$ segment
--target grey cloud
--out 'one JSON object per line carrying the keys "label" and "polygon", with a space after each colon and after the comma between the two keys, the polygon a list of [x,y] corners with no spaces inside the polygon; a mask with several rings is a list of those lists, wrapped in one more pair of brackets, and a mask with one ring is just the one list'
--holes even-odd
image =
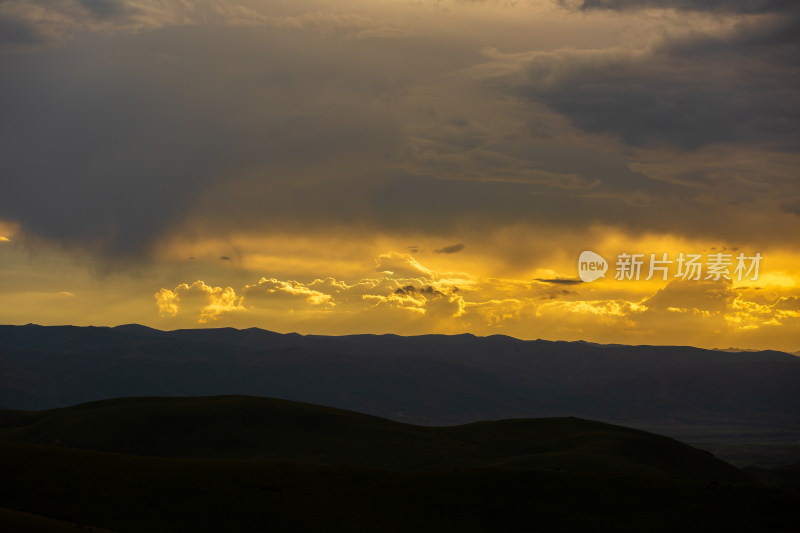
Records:
{"label": "grey cloud", "polygon": [[380,38],[404,36],[413,33],[357,12],[328,11],[316,0],[298,0],[289,4],[248,0],[6,0],[0,3],[0,20],[20,20],[35,30],[39,38],[38,44],[60,44],[88,33],[98,32],[115,33],[138,32],[177,26],[208,25],[259,26],[295,30],[310,30],[320,34],[338,35],[356,38]]}
{"label": "grey cloud", "polygon": [[13,47],[23,45],[31,45],[40,43],[41,39],[33,26],[27,21],[11,17],[0,18],[0,47]]}
{"label": "grey cloud", "polygon": [[796,9],[798,3],[793,0],[582,0],[577,3],[566,0],[560,0],[560,4],[566,6],[575,6],[579,9],[587,11],[596,10],[632,10],[654,8],[666,8],[690,11],[711,11],[745,13],[763,13]]}
{"label": "grey cloud", "polygon": [[83,7],[89,11],[95,16],[101,18],[107,18],[114,17],[131,12],[131,9],[126,2],[119,0],[78,0],[78,3]]}
{"label": "grey cloud", "polygon": [[800,196],[783,202],[780,206],[783,211],[796,215],[800,217]]}
{"label": "grey cloud", "polygon": [[[394,292],[399,295],[406,295],[421,294],[426,296],[435,298],[448,296],[443,292],[435,289],[431,286],[426,286],[418,288],[412,285],[407,285],[403,287],[397,288]],[[454,288],[453,292],[457,292],[457,288]]]}
{"label": "grey cloud", "polygon": [[684,61],[701,61],[706,59],[721,60],[725,59],[729,60],[736,59],[747,68],[759,67],[763,69],[785,69],[798,65],[797,51],[800,44],[800,3],[798,9],[790,13],[758,18],[754,20],[739,20],[734,32],[720,35],[710,34],[695,34],[688,37],[666,38],[657,51],[662,54]]}
{"label": "grey cloud", "polygon": [[460,252],[465,249],[465,245],[462,243],[459,243],[451,245],[435,250],[434,249],[434,253],[441,254],[454,254]]}
{"label": "grey cloud", "polygon": [[[492,81],[494,90],[524,96],[528,101],[503,98],[452,75],[482,61],[475,41],[418,38],[359,40],[287,25],[268,29],[210,24],[165,25],[154,31],[86,33],[63,45],[29,54],[0,54],[0,219],[21,222],[21,239],[92,252],[121,266],[147,258],[164,235],[221,235],[228,231],[244,232],[328,230],[424,233],[447,243],[471,233],[485,235],[504,225],[547,223],[554,232],[601,223],[636,231],[693,232],[719,236],[743,227],[744,237],[780,238],[718,202],[711,208],[686,192],[684,183],[693,179],[692,168],[667,168],[659,161],[644,161],[638,171],[613,143],[591,143],[570,129],[558,130],[563,118],[539,105],[543,101],[592,131],[618,132],[635,144],[642,134],[660,142],[678,138],[688,128],[690,146],[706,143],[726,127],[744,140],[773,141],[777,124],[791,130],[797,118],[785,109],[796,84],[783,69],[764,70],[759,50],[731,80],[713,67],[717,58],[729,66],[736,57],[726,43],[719,52],[704,44],[709,59],[693,59],[673,41],[642,61],[630,54],[575,52],[514,56],[516,75]],[[735,108],[715,129],[703,118],[682,117],[669,104],[685,100],[687,107],[715,116]],[[736,199],[744,202],[774,185],[746,174]],[[705,194],[728,194],[730,182],[709,177]],[[709,175],[725,175],[728,169],[711,168]],[[674,151],[656,154],[672,162]],[[732,94],[719,96],[729,80]],[[648,124],[647,112],[663,125]],[[647,107],[664,105],[661,115]],[[648,179],[658,171],[665,179]]]}
{"label": "grey cloud", "polygon": [[436,120],[414,124],[414,135],[409,138],[408,155],[404,162],[405,168],[414,173],[435,175],[438,179],[516,183],[574,190],[594,187],[596,183],[585,178],[580,172],[564,172],[559,168],[542,168],[548,165],[541,158],[533,159],[526,153],[517,151],[517,145],[527,143],[529,133],[523,130],[510,133],[497,125],[495,132],[491,126],[477,124],[462,117],[449,120]]}
{"label": "grey cloud", "polygon": [[[293,65],[290,46],[283,42],[284,55],[268,62],[254,51],[247,31],[190,29],[186,32],[163,32],[115,39],[93,38],[76,48],[64,47],[34,55],[0,55],[0,71],[13,74],[0,78],[0,156],[4,191],[0,198],[0,218],[19,221],[26,235],[129,259],[145,254],[158,236],[183,219],[201,192],[216,184],[224,187],[237,180],[247,187],[248,176],[257,176],[252,186],[279,196],[303,183],[319,180],[320,166],[327,163],[335,174],[342,168],[331,161],[362,157],[365,162],[390,150],[393,136],[391,121],[360,116],[346,99],[358,98],[336,84],[353,82],[357,74],[338,71],[350,79],[331,78],[325,88],[326,68],[334,58],[324,52],[315,63]],[[229,54],[242,57],[242,66],[227,68],[225,59]],[[340,106],[330,105],[323,99],[343,95]],[[277,48],[276,38],[265,38],[264,47]]]}
{"label": "grey cloud", "polygon": [[580,279],[565,279],[567,278],[547,279],[537,278],[534,280],[544,283],[559,285],[579,285],[583,283]]}
{"label": "grey cloud", "polygon": [[[412,87],[425,82],[448,66],[465,66],[477,54],[440,47],[421,64],[406,60],[431,43],[399,40],[365,41],[306,35],[294,30],[190,26],[137,34],[87,35],[73,43],[32,54],[0,55],[0,71],[15,75],[0,76],[0,165],[4,191],[0,198],[0,219],[22,223],[20,241],[55,243],[66,248],[91,252],[123,268],[131,262],[146,261],[161,237],[172,232],[218,235],[228,231],[298,230],[372,224],[391,229],[408,227],[408,221],[393,225],[403,208],[394,197],[375,202],[395,181],[393,167],[402,151],[400,97]],[[418,198],[423,197],[430,179],[402,184]],[[419,222],[426,226],[453,210],[426,212]],[[453,208],[458,209],[458,187],[450,184],[447,195],[454,195]],[[281,54],[263,54],[280,48]]]}
{"label": "grey cloud", "polygon": [[[744,25],[733,36],[697,35],[667,38],[649,50],[567,50],[521,54],[516,56],[492,55],[496,62],[505,65],[504,74],[487,77],[486,85],[534,103],[542,103],[568,117],[575,126],[589,132],[615,134],[627,144],[635,147],[667,145],[684,149],[695,149],[715,143],[768,142],[792,151],[797,148],[800,114],[797,102],[800,97],[800,82],[795,69],[800,52],[799,33],[786,28],[800,28],[795,18],[762,23],[756,27]],[[516,61],[516,70],[508,70]]]}
{"label": "grey cloud", "polygon": [[[800,118],[797,102],[800,97],[800,82],[796,72],[800,55],[800,4],[791,0],[585,0],[580,3],[565,1],[560,4],[591,12],[596,10],[633,11],[650,8],[666,8],[696,12],[722,12],[738,17],[732,32],[697,31],[672,36],[668,31],[661,41],[644,50],[564,51],[530,54],[520,60],[519,71],[504,80],[496,80],[502,90],[534,102],[541,102],[569,118],[574,125],[588,132],[611,133],[621,138],[626,144],[637,147],[666,145],[691,150],[717,143],[768,143],[787,151],[797,150]],[[750,14],[760,14],[758,18],[746,17]]]}
{"label": "grey cloud", "polygon": [[131,2],[123,0],[6,0],[0,3],[0,33],[3,37],[0,41],[0,51],[8,52],[21,51],[20,47],[10,46],[8,36],[20,32],[23,27],[25,32],[36,37],[26,39],[27,51],[38,49],[44,45],[61,43],[79,34],[104,29],[108,30],[125,28],[129,29],[155,27],[161,24],[157,19],[169,12],[170,5],[177,6],[177,2],[158,5],[146,2],[137,5],[149,6],[151,13],[161,13],[154,18],[148,19],[142,10]]}

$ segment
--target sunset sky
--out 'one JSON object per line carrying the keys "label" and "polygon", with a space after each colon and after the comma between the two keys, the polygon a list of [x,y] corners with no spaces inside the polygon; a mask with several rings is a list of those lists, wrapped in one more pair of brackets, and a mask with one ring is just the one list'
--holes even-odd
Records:
{"label": "sunset sky", "polygon": [[[6,0],[0,3],[0,324],[116,325],[136,322],[161,329],[234,326],[318,334],[387,333],[503,334],[529,339],[800,350],[800,2],[789,0],[408,0],[118,0]],[[680,279],[675,263],[666,279],[645,280],[650,253],[676,260],[680,254],[729,254],[734,257],[762,255],[758,279]],[[587,284],[578,280],[578,256],[591,249],[610,262],[605,278]],[[645,253],[642,280],[616,280],[614,263],[620,253]]]}

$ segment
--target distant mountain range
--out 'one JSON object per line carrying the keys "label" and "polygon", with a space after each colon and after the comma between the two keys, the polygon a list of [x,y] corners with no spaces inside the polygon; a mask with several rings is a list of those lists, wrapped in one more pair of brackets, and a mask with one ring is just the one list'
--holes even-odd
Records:
{"label": "distant mountain range", "polygon": [[407,337],[392,335],[354,335],[335,337],[276,333],[255,328],[240,330],[230,328],[162,331],[134,324],[115,327],[29,326],[0,326],[0,409],[47,409],[107,398],[141,396],[197,396],[235,394],[280,398],[341,408],[411,423],[434,425],[458,424],[491,419],[576,416],[638,427],[679,438],[742,464],[750,460],[783,463],[800,461],[800,357],[778,351],[732,352],[675,346],[626,346],[573,342],[525,341],[504,336],[434,335]]}

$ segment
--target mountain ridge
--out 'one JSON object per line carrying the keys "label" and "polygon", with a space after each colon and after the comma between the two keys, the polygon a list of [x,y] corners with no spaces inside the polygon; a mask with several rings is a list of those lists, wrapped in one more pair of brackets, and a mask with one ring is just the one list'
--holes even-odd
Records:
{"label": "mountain ridge", "polygon": [[736,460],[790,464],[800,459],[800,358],[783,352],[728,352],[676,346],[624,346],[562,341],[526,341],[504,336],[440,335],[406,337],[395,335],[355,335],[335,337],[276,333],[256,328],[241,330],[230,328],[163,331],[134,324],[115,327],[35,326],[0,326],[0,409],[47,409],[120,396],[200,396],[235,394],[279,398],[352,410],[398,421],[427,425],[453,425],[481,420],[573,416],[636,427],[673,437]]}

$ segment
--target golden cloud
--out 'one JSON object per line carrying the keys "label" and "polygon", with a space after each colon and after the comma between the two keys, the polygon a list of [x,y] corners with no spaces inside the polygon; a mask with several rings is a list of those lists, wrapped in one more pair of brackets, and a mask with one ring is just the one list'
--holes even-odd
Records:
{"label": "golden cloud", "polygon": [[217,319],[221,314],[244,310],[242,303],[242,298],[237,296],[233,288],[229,287],[218,287],[210,286],[200,280],[191,284],[183,283],[171,290],[163,288],[154,294],[160,317],[175,317],[181,312],[190,312],[196,314],[198,323],[204,324]]}
{"label": "golden cloud", "polygon": [[[550,337],[618,342],[654,342],[654,337],[666,343],[685,337],[685,343],[707,345],[720,335],[728,333],[734,338],[743,332],[754,332],[766,327],[797,327],[800,322],[800,298],[789,289],[777,287],[769,289],[735,287],[729,280],[673,281],[656,285],[641,283],[652,292],[643,296],[637,282],[623,283],[610,281],[604,289],[598,284],[566,284],[550,281],[483,278],[462,273],[442,272],[426,267],[410,254],[393,251],[379,255],[374,262],[381,276],[349,282],[332,277],[318,278],[308,282],[263,277],[257,283],[244,285],[241,289],[213,287],[199,281],[156,292],[157,306],[162,317],[191,317],[200,324],[227,317],[227,323],[264,323],[289,329],[304,326],[315,332],[332,328],[335,333],[363,331],[417,333],[470,331],[479,334],[504,333],[524,338]],[[186,304],[188,295],[203,296],[202,306]]]}

